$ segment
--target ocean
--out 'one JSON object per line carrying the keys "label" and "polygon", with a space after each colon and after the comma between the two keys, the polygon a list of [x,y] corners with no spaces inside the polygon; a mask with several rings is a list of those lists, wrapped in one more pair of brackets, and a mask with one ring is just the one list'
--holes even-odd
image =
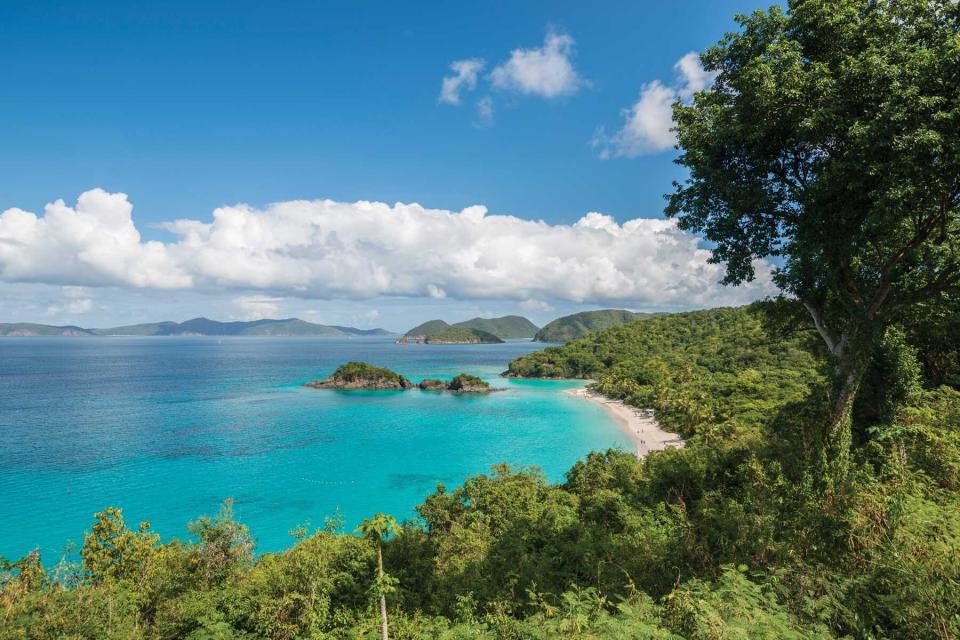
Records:
{"label": "ocean", "polygon": [[[252,532],[259,552],[277,551],[292,545],[290,531],[300,524],[319,528],[328,517],[341,517],[348,532],[362,519],[381,511],[402,519],[416,517],[414,507],[440,483],[450,488],[498,463],[539,467],[550,481],[561,481],[566,470],[592,450],[633,449],[629,440],[599,407],[562,392],[579,384],[570,381],[510,380],[498,377],[512,358],[544,346],[519,340],[497,345],[395,345],[392,338],[112,337],[108,338],[0,338],[0,555],[14,560],[38,548],[45,564],[54,564],[71,543],[79,545],[96,512],[108,506],[120,506],[131,529],[146,519],[163,539],[188,538],[187,523],[203,514],[214,515],[224,499],[233,498],[235,514]],[[461,371],[481,376],[503,391],[477,397],[425,392],[345,392],[304,388],[303,382],[323,377],[351,359],[391,368],[416,381],[424,377],[451,377]]]}

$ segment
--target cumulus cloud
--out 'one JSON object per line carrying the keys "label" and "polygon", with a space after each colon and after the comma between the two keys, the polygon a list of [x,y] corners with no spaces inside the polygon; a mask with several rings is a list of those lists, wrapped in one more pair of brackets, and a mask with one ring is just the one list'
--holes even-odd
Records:
{"label": "cumulus cloud", "polygon": [[124,193],[108,193],[101,189],[93,189],[80,195],[75,207],[68,207],[62,199],[48,204],[42,217],[17,208],[9,209],[0,214],[0,278],[10,281],[61,283],[66,277],[70,284],[95,286],[116,283],[140,287],[179,288],[192,286],[192,275],[183,271],[169,252],[169,247],[159,242],[143,242],[131,218],[132,205]]}
{"label": "cumulus cloud", "polygon": [[576,71],[571,61],[574,44],[573,38],[566,34],[550,32],[546,35],[542,48],[515,49],[508,60],[491,71],[490,80],[495,87],[524,94],[550,98],[576,93],[586,83]]}
{"label": "cumulus cloud", "polygon": [[450,64],[450,69],[455,75],[443,77],[441,91],[438,100],[443,103],[454,105],[459,105],[461,100],[461,92],[474,90],[476,88],[478,75],[485,65],[484,61],[478,57],[455,61]]}
{"label": "cumulus cloud", "polygon": [[349,203],[328,200],[279,202],[260,209],[244,205],[217,208],[208,220],[182,219],[162,225],[176,236],[171,242],[142,242],[131,218],[132,206],[124,194],[109,194],[99,189],[83,193],[74,209],[57,200],[41,217],[15,208],[0,213],[0,280],[64,285],[194,289],[202,291],[236,291],[249,312],[271,313],[281,297],[312,299],[365,299],[389,296],[583,303],[640,307],[697,307],[748,302],[773,291],[766,264],[759,264],[759,279],[749,287],[720,287],[721,266],[708,264],[709,252],[699,247],[697,238],[677,228],[673,221],[639,218],[619,224],[609,216],[592,211],[573,225],[556,225],[505,215],[489,215],[485,207],[475,205],[459,212],[425,208],[417,204]]}
{"label": "cumulus cloud", "polygon": [[675,63],[674,68],[677,73],[674,83],[668,86],[658,79],[643,85],[638,100],[630,107],[622,110],[623,126],[615,133],[609,136],[601,126],[591,142],[602,158],[617,157],[630,157],[659,152],[672,148],[676,142],[676,135],[671,129],[673,125],[672,116],[672,104],[677,100],[690,100],[694,93],[710,86],[716,75],[703,69],[697,52],[689,52]]}
{"label": "cumulus cloud", "polygon": [[242,320],[257,320],[267,318],[276,318],[279,314],[283,298],[252,295],[240,296],[233,299],[233,304],[240,311]]}

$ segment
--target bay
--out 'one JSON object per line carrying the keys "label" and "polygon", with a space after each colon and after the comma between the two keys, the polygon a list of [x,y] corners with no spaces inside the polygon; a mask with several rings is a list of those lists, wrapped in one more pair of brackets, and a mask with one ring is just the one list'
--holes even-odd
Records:
{"label": "bay", "polygon": [[[497,345],[395,345],[392,338],[113,337],[109,338],[0,338],[0,555],[13,559],[38,548],[49,564],[72,542],[80,544],[95,512],[107,506],[122,507],[129,527],[147,519],[163,538],[187,538],[186,524],[202,514],[214,514],[224,499],[233,498],[237,517],[251,528],[259,552],[279,551],[293,543],[289,533],[296,525],[322,526],[326,517],[338,514],[349,531],[363,518],[381,510],[400,519],[415,517],[414,507],[440,483],[452,487],[500,462],[539,467],[552,482],[562,480],[564,472],[591,450],[632,447],[628,439],[598,407],[563,393],[578,382],[508,380],[498,376],[512,358],[544,346],[519,340]],[[350,359],[390,367],[416,381],[424,377],[450,377],[461,372],[479,375],[504,391],[478,397],[424,392],[342,392],[304,388],[303,382],[325,376]]]}

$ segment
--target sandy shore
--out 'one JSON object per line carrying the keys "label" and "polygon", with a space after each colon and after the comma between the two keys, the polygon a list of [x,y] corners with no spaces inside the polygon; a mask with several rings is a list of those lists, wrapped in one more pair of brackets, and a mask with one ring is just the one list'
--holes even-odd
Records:
{"label": "sandy shore", "polygon": [[570,395],[583,398],[599,405],[613,418],[615,422],[631,439],[635,446],[636,455],[641,458],[650,452],[664,449],[670,447],[683,447],[683,440],[675,434],[662,430],[654,418],[643,415],[641,411],[625,404],[621,401],[610,399],[600,394],[583,388],[565,391]]}

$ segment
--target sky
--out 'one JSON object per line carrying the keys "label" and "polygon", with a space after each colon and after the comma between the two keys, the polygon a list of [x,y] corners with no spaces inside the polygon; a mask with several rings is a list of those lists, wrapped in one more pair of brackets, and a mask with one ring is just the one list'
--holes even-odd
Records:
{"label": "sky", "polygon": [[95,326],[205,316],[223,320],[297,316],[319,322],[403,330],[425,319],[520,313],[541,324],[562,314],[590,308],[669,310],[744,303],[772,292],[768,277],[738,290],[719,286],[720,266],[707,264],[704,243],[663,220],[664,196],[684,174],[675,164],[669,104],[710,86],[713,77],[701,68],[696,54],[734,28],[733,16],[761,5],[736,1],[451,3],[270,2],[60,3],[39,1],[0,3],[0,320]]}

